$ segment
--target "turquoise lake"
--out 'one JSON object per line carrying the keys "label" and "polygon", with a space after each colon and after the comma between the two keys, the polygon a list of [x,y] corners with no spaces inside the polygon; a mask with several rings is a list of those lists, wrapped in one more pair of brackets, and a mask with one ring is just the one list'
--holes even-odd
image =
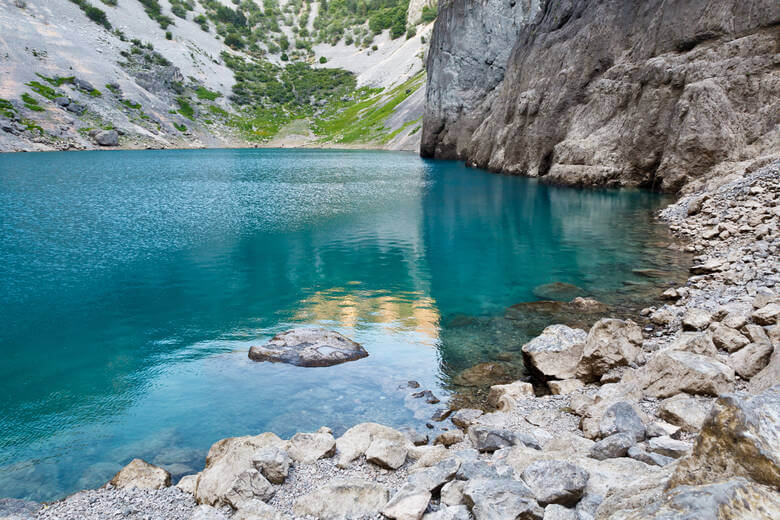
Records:
{"label": "turquoise lake", "polygon": [[[328,425],[338,434],[353,424],[369,420],[422,429],[438,406],[423,404],[398,387],[413,379],[445,401],[453,391],[452,376],[476,363],[500,359],[521,371],[518,349],[541,325],[505,318],[509,305],[536,300],[535,287],[557,281],[573,284],[604,302],[626,307],[669,281],[664,277],[648,278],[649,268],[675,275],[684,261],[666,248],[670,237],[651,215],[666,202],[660,196],[640,191],[585,191],[547,186],[530,179],[490,174],[452,162],[422,160],[414,154],[366,151],[246,150],[188,150],[0,154],[0,496],[49,501],[79,489],[100,486],[132,458],[139,457],[169,469],[176,477],[202,469],[208,447],[220,438],[271,431],[283,436]],[[279,332],[298,325],[319,325],[336,330],[365,345],[370,357],[331,368],[305,368],[249,361],[247,350]]]}

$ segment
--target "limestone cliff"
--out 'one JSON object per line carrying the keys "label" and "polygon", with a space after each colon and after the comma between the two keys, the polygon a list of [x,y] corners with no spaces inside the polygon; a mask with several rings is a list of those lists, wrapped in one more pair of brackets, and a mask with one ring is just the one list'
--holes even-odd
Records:
{"label": "limestone cliff", "polygon": [[541,6],[532,2],[454,0],[441,4],[428,59],[429,80],[421,150],[424,156],[462,159],[469,164],[497,171],[543,177],[552,182],[576,185],[635,185],[675,192],[692,179],[708,177],[721,164],[780,154],[780,57],[780,4],[774,0],[541,0]]}

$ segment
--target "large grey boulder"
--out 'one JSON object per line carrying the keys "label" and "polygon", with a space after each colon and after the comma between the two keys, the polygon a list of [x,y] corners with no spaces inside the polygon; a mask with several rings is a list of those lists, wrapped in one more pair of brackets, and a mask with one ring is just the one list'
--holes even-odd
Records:
{"label": "large grey boulder", "polygon": [[680,461],[668,487],[707,483],[734,476],[747,477],[771,487],[780,487],[780,394],[780,385],[775,385],[762,393],[754,396],[742,393],[724,395],[717,399],[709,416],[702,428],[691,453]]}
{"label": "large grey boulder", "polygon": [[475,479],[467,482],[463,491],[464,496],[471,508],[476,520],[509,520],[526,519],[542,520],[545,511],[539,506],[530,488],[520,481],[508,480]]}
{"label": "large grey boulder", "polygon": [[711,332],[682,332],[669,347],[674,350],[679,350],[711,357],[716,357],[718,352],[713,340]]}
{"label": "large grey boulder", "polygon": [[600,433],[602,437],[607,437],[619,433],[627,433],[633,436],[637,442],[644,439],[646,434],[646,428],[641,418],[635,409],[633,405],[623,400],[612,405],[605,411],[600,423]]}
{"label": "large grey boulder", "polygon": [[676,459],[684,455],[690,451],[691,445],[686,442],[674,439],[668,436],[661,436],[650,439],[647,443],[647,447],[649,451],[668,457]]}
{"label": "large grey boulder", "polygon": [[559,379],[570,379],[575,377],[577,365],[582,355],[585,341],[588,335],[584,330],[571,328],[564,325],[557,324],[546,327],[541,334],[524,345],[522,350],[529,366],[545,377]]}
{"label": "large grey boulder", "polygon": [[382,510],[382,514],[386,517],[397,520],[420,520],[428,506],[431,498],[431,492],[424,488],[417,487],[415,484],[407,482],[396,492]]}
{"label": "large grey boulder", "polygon": [[706,310],[694,307],[691,307],[686,310],[682,318],[682,324],[683,330],[692,331],[700,331],[706,329],[712,321],[712,315]]}
{"label": "large grey boulder", "polygon": [[557,504],[551,504],[546,506],[544,512],[544,520],[580,520],[580,515],[578,515],[577,511]]}
{"label": "large grey boulder", "polygon": [[643,339],[641,328],[631,320],[608,319],[600,319],[590,330],[586,339],[582,356],[579,362],[576,373],[578,378],[588,381],[594,381],[615,367],[626,366],[634,363],[641,350]]}
{"label": "large grey boulder", "polygon": [[731,354],[728,360],[728,365],[733,368],[738,375],[744,379],[750,379],[766,367],[774,350],[772,346],[768,343],[751,343],[746,346]]}
{"label": "large grey boulder", "polygon": [[541,505],[558,504],[570,507],[574,506],[582,496],[589,477],[587,471],[568,462],[556,460],[542,460],[531,463],[522,473],[522,479],[529,487],[537,500]]}
{"label": "large grey boulder", "polygon": [[590,457],[599,460],[603,460],[612,458],[623,457],[627,454],[629,448],[637,443],[633,434],[623,433],[616,433],[597,442],[591,448],[590,453]]}
{"label": "large grey boulder", "polygon": [[688,432],[698,432],[701,428],[711,408],[695,398],[683,393],[682,393],[664,400],[660,404],[658,414],[661,418],[673,425],[678,426]]}
{"label": "large grey boulder", "polygon": [[107,147],[112,146],[118,146],[118,141],[119,135],[116,130],[105,130],[97,133],[94,137],[95,141],[98,145]]}
{"label": "large grey boulder", "polygon": [[325,520],[337,520],[358,518],[378,515],[388,502],[389,494],[388,490],[380,484],[360,479],[348,479],[331,481],[318,489],[297,499],[293,507],[293,512],[298,516],[309,516]]}
{"label": "large grey boulder", "polygon": [[711,332],[713,342],[716,346],[729,352],[733,352],[738,350],[748,344],[751,341],[738,331],[722,323],[715,322],[710,325],[709,331]]}
{"label": "large grey boulder", "polygon": [[780,381],[780,348],[775,347],[773,352],[770,357],[767,366],[755,375],[749,382],[749,391],[755,394],[763,392]]}
{"label": "large grey boulder", "polygon": [[780,318],[780,303],[773,302],[755,311],[752,315],[753,320],[758,324],[767,326],[776,324]]}
{"label": "large grey boulder", "polygon": [[390,440],[381,438],[377,438],[372,441],[365,453],[367,461],[387,469],[397,469],[405,463],[407,456],[408,450],[405,443],[394,442]]}
{"label": "large grey boulder", "polygon": [[710,357],[682,351],[667,350],[656,353],[648,363],[640,369],[638,376],[640,385],[643,389],[644,394],[653,397],[670,397],[681,392],[714,396],[734,390],[734,370]]}
{"label": "large grey boulder", "polygon": [[291,460],[286,451],[277,446],[271,446],[261,449],[255,452],[252,457],[252,463],[256,469],[262,473],[264,477],[272,483],[277,484],[283,483],[288,475]]}
{"label": "large grey boulder", "polygon": [[116,488],[160,489],[171,485],[171,476],[169,472],[162,468],[153,465],[146,462],[141,459],[134,459],[111,478],[108,484]]}
{"label": "large grey boulder", "polygon": [[313,433],[296,433],[289,441],[287,447],[287,454],[296,462],[310,464],[315,462],[320,459],[332,457],[335,453],[336,449],[336,441],[331,432],[328,428],[324,427]]}
{"label": "large grey boulder", "polygon": [[639,445],[636,445],[629,448],[627,453],[628,457],[639,461],[649,465],[664,466],[674,461],[676,459],[654,452],[649,452]]}
{"label": "large grey boulder", "polygon": [[270,482],[253,466],[253,456],[258,450],[269,447],[283,447],[285,442],[272,433],[265,433],[257,436],[248,436],[223,439],[212,445],[207,456],[205,469],[199,474],[194,496],[198,503],[215,506],[223,506],[228,505],[239,510],[243,503],[254,499],[267,500],[273,496],[274,489]]}
{"label": "large grey boulder", "polygon": [[425,520],[471,520],[472,517],[467,506],[463,505],[455,505],[451,506],[445,506],[434,512],[425,514],[422,518]]}
{"label": "large grey boulder", "polygon": [[461,467],[461,461],[454,457],[439,462],[432,466],[411,473],[407,478],[407,482],[417,488],[424,489],[431,492],[439,491],[446,483],[453,480]]}
{"label": "large grey boulder", "polygon": [[481,452],[493,452],[500,449],[513,446],[518,444],[522,444],[537,449],[542,449],[538,441],[529,435],[507,429],[493,428],[487,426],[475,425],[468,428],[468,436],[475,448]]}
{"label": "large grey boulder", "polygon": [[364,455],[375,439],[384,439],[394,444],[405,445],[408,450],[414,447],[406,436],[401,432],[389,427],[375,423],[361,423],[347,430],[335,443],[336,451],[337,466],[341,468],[345,468],[353,461],[362,455]]}
{"label": "large grey boulder", "polygon": [[648,505],[632,511],[618,511],[604,518],[608,520],[648,520],[723,519],[760,520],[774,520],[780,517],[780,499],[775,491],[742,478],[732,479],[710,484],[690,486],[679,486],[669,491]]}
{"label": "large grey boulder", "polygon": [[265,361],[286,363],[298,366],[311,367],[326,367],[364,358],[369,355],[362,346],[338,333],[320,328],[299,328],[280,333],[263,346],[251,346],[249,353],[250,360],[259,361]]}

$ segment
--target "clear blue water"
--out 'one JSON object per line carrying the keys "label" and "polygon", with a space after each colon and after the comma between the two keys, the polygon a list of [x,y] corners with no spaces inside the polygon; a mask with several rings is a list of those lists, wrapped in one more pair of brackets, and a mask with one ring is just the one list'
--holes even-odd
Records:
{"label": "clear blue water", "polygon": [[[398,386],[412,378],[445,399],[451,390],[450,378],[460,370],[518,348],[532,331],[502,318],[508,305],[534,300],[533,287],[553,281],[569,282],[608,302],[624,299],[649,282],[633,268],[668,267],[675,261],[664,247],[665,233],[650,217],[663,201],[656,195],[634,191],[581,191],[546,186],[528,179],[488,174],[457,163],[426,161],[411,154],[355,151],[207,150],[201,151],[72,152],[0,155],[0,492],[0,496],[50,500],[81,488],[99,486],[132,457],[140,457],[168,468],[176,476],[200,470],[209,445],[222,437],[272,431],[284,436],[329,424],[337,433],[364,420],[419,427],[435,409],[407,396]],[[370,357],[336,367],[312,369],[252,362],[246,356],[249,347],[299,323],[333,328],[364,344]]]}

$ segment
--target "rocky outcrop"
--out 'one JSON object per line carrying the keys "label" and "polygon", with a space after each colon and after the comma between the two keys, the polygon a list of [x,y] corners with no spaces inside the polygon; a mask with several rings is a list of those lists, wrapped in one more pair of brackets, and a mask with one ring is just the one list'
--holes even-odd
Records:
{"label": "rocky outcrop", "polygon": [[140,459],[135,459],[123,468],[110,480],[108,484],[116,488],[160,489],[171,485],[171,476],[169,472],[161,468],[148,463]]}
{"label": "rocky outcrop", "polygon": [[[443,5],[434,32],[428,62],[429,80],[421,149],[423,156],[463,159],[470,165],[506,172],[545,178],[552,182],[576,185],[638,185],[675,191],[692,179],[715,174],[718,164],[780,154],[780,131],[777,126],[780,105],[763,101],[780,97],[780,79],[775,60],[780,4],[771,0],[726,0],[715,5],[705,0],[631,0],[544,2],[539,11],[533,3],[481,1],[454,0]],[[508,59],[493,49],[514,45]]]}
{"label": "rocky outcrop", "polygon": [[278,334],[264,345],[250,347],[249,358],[255,361],[265,361],[286,363],[298,366],[311,367],[323,367],[330,366],[360,359],[369,356],[362,346],[338,333],[319,328],[301,328],[291,330]]}

